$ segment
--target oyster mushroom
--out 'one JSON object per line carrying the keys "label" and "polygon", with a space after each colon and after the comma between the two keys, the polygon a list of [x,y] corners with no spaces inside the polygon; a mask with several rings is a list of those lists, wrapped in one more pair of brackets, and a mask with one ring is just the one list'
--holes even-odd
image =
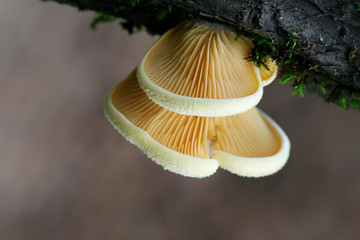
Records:
{"label": "oyster mushroom", "polygon": [[235,42],[236,34],[223,26],[212,24],[202,24],[189,22],[181,24],[165,33],[146,54],[138,66],[137,75],[141,88],[147,93],[148,97],[163,107],[181,114],[199,116],[213,117],[233,115],[244,112],[257,105],[263,95],[263,86],[271,82],[275,78],[276,73],[269,75],[267,70],[260,70],[248,58],[253,47],[253,42],[245,37],[240,37]]}
{"label": "oyster mushroom", "polygon": [[276,77],[277,76],[278,68],[275,61],[274,61],[270,58],[267,59],[266,64],[267,69],[263,66],[260,67],[260,74],[262,81],[262,85],[265,86],[266,86],[273,82],[273,81]]}
{"label": "oyster mushroom", "polygon": [[207,117],[183,115],[166,109],[149,99],[144,91],[140,87],[134,70],[126,79],[108,93],[105,103],[105,114],[114,127],[129,141],[136,145],[148,155],[151,159],[168,170],[185,176],[201,178],[213,174],[219,166],[231,172],[242,176],[253,177],[259,177],[272,174],[282,168],[288,159],[290,148],[289,140],[283,130],[268,116],[255,108],[244,113],[225,117]]}

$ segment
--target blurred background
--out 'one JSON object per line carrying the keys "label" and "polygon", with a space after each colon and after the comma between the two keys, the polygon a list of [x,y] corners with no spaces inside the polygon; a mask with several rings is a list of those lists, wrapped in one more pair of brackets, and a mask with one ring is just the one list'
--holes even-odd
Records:
{"label": "blurred background", "polygon": [[304,99],[292,96],[290,87],[280,85],[276,81],[266,89],[260,107],[277,121],[288,134],[292,144],[291,158],[285,168],[273,176],[257,179],[242,178],[222,170],[203,180],[187,178],[165,171],[150,160],[134,146],[124,140],[112,127],[103,115],[103,101],[107,91],[124,78],[133,70],[146,51],[156,39],[143,32],[129,36],[117,23],[100,25],[95,33],[88,27],[95,14],[87,12],[80,12],[68,6],[31,0],[0,0],[0,240],[29,240],[156,239],[252,239],[293,239],[360,239],[360,113],[355,111],[345,111],[333,105],[327,106],[320,98],[307,94]]}

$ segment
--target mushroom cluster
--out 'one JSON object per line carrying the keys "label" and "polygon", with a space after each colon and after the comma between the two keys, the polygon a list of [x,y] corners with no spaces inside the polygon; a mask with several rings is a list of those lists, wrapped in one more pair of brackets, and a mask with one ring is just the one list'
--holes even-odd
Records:
{"label": "mushroom cluster", "polygon": [[276,172],[282,168],[288,159],[290,150],[290,142],[283,130],[267,115],[256,107],[262,96],[264,87],[275,79],[277,72],[277,65],[269,59],[268,69],[259,68],[247,59],[253,47],[252,41],[242,36],[235,42],[236,35],[230,30],[222,26],[210,24],[186,22],[181,24],[165,33],[149,50],[136,68],[128,77],[109,92],[105,102],[105,114],[114,127],[129,141],[136,145],[154,161],[168,170],[185,176],[201,178],[211,175],[220,167],[240,176],[253,177],[267,176]]}

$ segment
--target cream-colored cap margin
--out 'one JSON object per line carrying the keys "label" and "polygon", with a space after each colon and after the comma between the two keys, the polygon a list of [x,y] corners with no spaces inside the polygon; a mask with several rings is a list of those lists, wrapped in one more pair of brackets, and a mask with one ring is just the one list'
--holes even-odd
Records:
{"label": "cream-colored cap margin", "polygon": [[116,130],[130,142],[139,148],[150,158],[165,169],[178,174],[188,177],[201,178],[209,176],[215,173],[219,165],[217,161],[212,159],[207,159],[194,157],[177,152],[160,144],[156,141],[147,133],[134,125],[122,114],[114,107],[111,100],[115,88],[110,91],[106,97],[104,107],[106,116]]}
{"label": "cream-colored cap margin", "polygon": [[278,71],[278,67],[279,66],[275,65],[275,69],[273,74],[268,78],[264,80],[262,80],[262,84],[264,88],[266,86],[268,85],[274,81],[276,79]]}
{"label": "cream-colored cap margin", "polygon": [[258,109],[265,119],[272,125],[279,135],[281,142],[281,146],[278,152],[272,156],[257,158],[250,158],[237,156],[221,151],[217,150],[213,151],[212,155],[212,159],[216,159],[219,163],[220,167],[233,173],[241,176],[248,177],[261,177],[270,175],[275,173],[281,169],[286,163],[289,157],[291,145],[289,139],[286,134],[277,123],[266,114],[259,109]]}
{"label": "cream-colored cap margin", "polygon": [[149,98],[161,106],[171,111],[185,115],[207,117],[221,117],[239,114],[245,112],[258,104],[263,96],[263,89],[259,69],[252,63],[258,82],[258,88],[254,93],[246,97],[230,99],[219,99],[197,98],[178,95],[161,88],[148,78],[144,70],[144,63],[148,53],[147,53],[141,61],[137,69],[137,78],[140,86],[146,93]]}

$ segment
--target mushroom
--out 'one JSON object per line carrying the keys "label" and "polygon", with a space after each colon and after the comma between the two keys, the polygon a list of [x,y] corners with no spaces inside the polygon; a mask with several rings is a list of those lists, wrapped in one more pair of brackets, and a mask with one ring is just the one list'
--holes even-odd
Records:
{"label": "mushroom", "polygon": [[271,67],[272,71],[257,68],[253,62],[248,60],[251,50],[254,46],[251,40],[243,36],[235,40],[236,34],[227,28],[216,24],[187,22],[179,25],[165,33],[152,47],[146,54],[138,66],[137,75],[141,87],[147,94],[150,99],[163,107],[175,112],[187,115],[211,117],[227,116],[245,112],[258,104],[263,95],[263,85],[269,84],[276,76],[277,68],[275,62]]}
{"label": "mushroom", "polygon": [[260,66],[260,74],[262,81],[262,85],[265,86],[266,86],[273,82],[274,79],[276,78],[278,70],[276,63],[273,59],[269,58],[268,58],[266,62],[266,64],[267,70],[264,66]]}
{"label": "mushroom", "polygon": [[273,174],[283,167],[289,157],[290,143],[284,131],[268,116],[254,107],[245,113],[224,117],[206,117],[185,115],[171,111],[153,102],[140,87],[135,69],[127,78],[108,93],[105,102],[105,113],[108,119],[112,124],[127,140],[136,145],[148,155],[151,159],[168,170],[185,176],[201,178],[213,174],[220,167],[238,175],[250,177],[259,177]]}

